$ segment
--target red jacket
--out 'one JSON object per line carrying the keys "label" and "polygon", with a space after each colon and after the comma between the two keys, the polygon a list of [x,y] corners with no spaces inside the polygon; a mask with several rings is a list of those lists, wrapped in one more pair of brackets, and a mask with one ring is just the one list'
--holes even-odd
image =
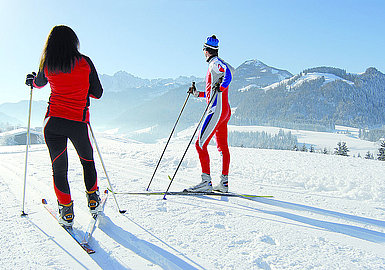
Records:
{"label": "red jacket", "polygon": [[39,72],[34,81],[34,87],[41,88],[49,82],[51,89],[51,93],[48,104],[47,112],[45,117],[55,117],[64,118],[70,120],[85,122],[89,122],[89,108],[90,102],[89,97],[98,99],[102,96],[103,90],[95,68],[91,60],[86,56],[84,56],[78,60],[70,73],[65,73],[61,72],[57,73],[48,72],[47,68]]}

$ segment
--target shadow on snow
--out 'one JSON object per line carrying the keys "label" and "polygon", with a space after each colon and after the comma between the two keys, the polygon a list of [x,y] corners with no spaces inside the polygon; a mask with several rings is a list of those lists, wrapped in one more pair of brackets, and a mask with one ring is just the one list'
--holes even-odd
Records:
{"label": "shadow on snow", "polygon": [[[363,228],[358,226],[344,224],[314,219],[290,213],[278,211],[261,210],[246,206],[243,207],[254,209],[264,213],[278,216],[295,221],[316,227],[343,234],[375,243],[385,243],[385,233]],[[277,199],[263,198],[246,198],[249,200],[274,206],[294,210],[307,211],[327,216],[330,216],[351,221],[372,225],[385,228],[385,222],[383,221],[358,216],[332,211],[310,206],[276,200]]]}
{"label": "shadow on snow", "polygon": [[162,267],[164,269],[197,269],[197,268],[171,253],[149,242],[142,240],[138,238],[134,235],[118,226],[113,223],[109,217],[103,215],[100,223],[99,224],[99,228],[110,237],[121,245],[131,250],[138,255],[151,262]]}

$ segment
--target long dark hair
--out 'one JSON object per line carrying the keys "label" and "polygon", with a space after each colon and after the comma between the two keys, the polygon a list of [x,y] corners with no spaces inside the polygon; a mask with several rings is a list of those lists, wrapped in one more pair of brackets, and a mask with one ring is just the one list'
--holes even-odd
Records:
{"label": "long dark hair", "polygon": [[70,73],[77,60],[81,58],[81,55],[79,51],[79,40],[77,36],[73,30],[69,27],[64,25],[58,25],[53,28],[48,36],[41,58],[39,68],[42,72],[46,67],[49,73],[57,73],[59,72]]}

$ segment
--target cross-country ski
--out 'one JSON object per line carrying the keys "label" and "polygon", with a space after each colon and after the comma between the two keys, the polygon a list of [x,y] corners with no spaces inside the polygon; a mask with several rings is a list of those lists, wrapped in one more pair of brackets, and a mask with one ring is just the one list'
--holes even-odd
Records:
{"label": "cross-country ski", "polygon": [[[87,236],[87,241],[85,241],[86,237],[86,232],[82,232],[81,230],[72,227],[70,228],[63,226],[62,227],[73,239],[79,245],[89,254],[92,254],[96,252],[89,246],[88,241],[89,238]],[[48,203],[46,199],[42,199],[42,205],[43,203],[45,209],[50,213],[52,217],[59,221],[55,210],[49,206],[48,207]],[[92,224],[88,225],[91,226],[91,225]]]}
{"label": "cross-country ski", "polygon": [[250,198],[256,198],[261,197],[270,198],[274,197],[271,195],[259,195],[243,194],[231,193],[211,192],[193,192],[179,191],[163,192],[159,191],[157,192],[152,191],[148,192],[118,192],[114,194],[131,195],[149,195],[147,196],[154,195],[170,195],[191,196],[218,196],[229,197]]}
{"label": "cross-country ski", "polygon": [[[108,192],[106,189],[100,201],[101,207],[101,211],[95,214],[91,214],[91,218],[86,230],[84,232],[76,228],[70,227],[62,226],[65,231],[69,233],[74,240],[89,254],[96,253],[89,244],[89,242],[96,227],[97,222],[99,217],[103,214],[104,209],[108,196]],[[44,207],[55,219],[59,220],[57,213],[52,207],[48,205],[47,199],[42,199],[42,203]]]}

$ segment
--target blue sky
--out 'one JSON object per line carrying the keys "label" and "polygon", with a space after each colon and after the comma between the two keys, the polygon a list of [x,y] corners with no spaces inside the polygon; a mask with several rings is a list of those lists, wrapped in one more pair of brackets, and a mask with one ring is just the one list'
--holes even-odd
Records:
{"label": "blue sky", "polygon": [[[202,45],[208,35],[216,34],[220,41],[220,56],[235,67],[250,59],[258,59],[268,65],[287,70],[295,74],[307,68],[324,65],[342,68],[354,73],[364,72],[368,67],[373,66],[385,73],[385,1],[379,0],[333,0],[316,1],[312,0],[253,0],[222,1],[186,0],[142,0],[138,1],[122,0],[111,1],[85,0],[50,1],[0,0],[0,25],[1,29],[0,56],[1,92],[0,103],[16,101],[29,98],[28,87],[24,85],[25,75],[29,72],[37,70],[41,52],[47,36],[52,27],[59,24],[64,24],[73,28],[79,37],[81,52],[91,57],[99,73],[112,75],[121,69],[141,78],[177,77],[181,75],[204,77],[207,67],[202,52]],[[49,87],[34,92],[34,99],[47,99],[49,92]]]}

